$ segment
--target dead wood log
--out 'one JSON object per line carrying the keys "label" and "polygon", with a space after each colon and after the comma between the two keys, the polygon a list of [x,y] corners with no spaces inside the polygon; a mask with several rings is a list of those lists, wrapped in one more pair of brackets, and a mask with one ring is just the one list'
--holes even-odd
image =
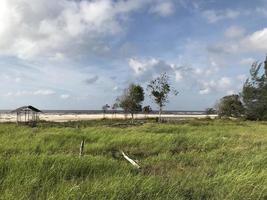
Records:
{"label": "dead wood log", "polygon": [[138,169],[142,168],[135,162],[135,161],[130,158],[122,151],[121,152],[121,153],[125,159],[129,162],[135,167]]}

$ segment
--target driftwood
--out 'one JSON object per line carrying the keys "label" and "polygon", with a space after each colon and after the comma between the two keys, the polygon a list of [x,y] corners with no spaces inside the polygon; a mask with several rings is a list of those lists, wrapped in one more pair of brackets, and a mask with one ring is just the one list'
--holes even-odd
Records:
{"label": "driftwood", "polygon": [[121,153],[125,159],[129,162],[135,167],[139,169],[141,168],[135,161],[130,158],[122,151],[121,152]]}
{"label": "driftwood", "polygon": [[83,139],[80,145],[80,151],[79,156],[82,157],[83,155],[85,143],[85,140]]}

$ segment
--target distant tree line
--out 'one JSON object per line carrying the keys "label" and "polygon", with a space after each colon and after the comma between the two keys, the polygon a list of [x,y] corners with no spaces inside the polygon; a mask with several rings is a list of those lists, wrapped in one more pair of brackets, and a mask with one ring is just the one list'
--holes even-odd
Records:
{"label": "distant tree line", "polygon": [[235,117],[237,118],[242,117],[249,120],[267,120],[267,56],[265,62],[262,63],[258,62],[254,62],[251,67],[250,71],[250,75],[244,84],[241,92],[238,94],[229,95],[222,98],[216,106],[216,110],[219,116],[224,117]]}
{"label": "distant tree line", "polygon": [[[131,115],[132,120],[134,120],[134,114],[142,112],[146,115],[152,112],[152,108],[148,105],[143,107],[142,105],[145,98],[145,93],[143,88],[141,85],[132,83],[126,88],[124,90],[122,95],[118,97],[112,107],[113,113],[117,114],[116,113],[118,108],[123,109],[124,113]],[[154,102],[154,103],[158,105],[159,111],[159,123],[161,120],[161,115],[164,107],[169,101],[169,96],[171,92],[175,95],[179,94],[175,89],[171,88],[171,86],[168,75],[165,72],[158,77],[150,81],[146,88],[149,95]],[[102,107],[104,118],[105,114],[110,107],[108,104],[107,104]]]}

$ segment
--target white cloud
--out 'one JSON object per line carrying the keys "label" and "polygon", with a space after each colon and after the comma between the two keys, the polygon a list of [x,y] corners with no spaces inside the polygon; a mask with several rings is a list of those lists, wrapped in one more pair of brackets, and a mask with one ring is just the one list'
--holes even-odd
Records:
{"label": "white cloud", "polygon": [[175,71],[175,80],[178,82],[182,80],[184,78],[181,72],[179,71]]}
{"label": "white cloud", "polygon": [[[236,40],[226,41],[221,41],[217,43],[211,45],[207,47],[207,49],[210,53],[221,54],[228,54],[247,53],[261,53],[263,54],[267,52],[267,28],[263,28],[265,29],[262,29],[246,35],[242,37],[238,37],[234,38]],[[249,58],[245,60],[240,61],[243,62],[240,64],[249,64],[252,60],[252,63],[254,59]]]}
{"label": "white cloud", "polygon": [[212,78],[219,75],[219,68],[217,63],[212,59],[208,60],[210,61],[209,66],[200,68],[201,67],[192,67],[184,66],[180,67],[176,64],[171,64],[167,61],[161,60],[154,58],[149,59],[145,59],[139,60],[141,59],[129,59],[129,67],[133,70],[135,78],[134,79],[144,82],[148,81],[162,73],[165,72],[169,75],[171,79],[177,83],[184,85],[188,89],[192,90],[192,88],[198,89],[200,95],[204,95],[221,92],[224,93],[235,88],[235,81],[238,80],[233,80],[229,77],[224,76],[217,79]]}
{"label": "white cloud", "polygon": [[116,92],[120,92],[123,91],[123,88],[122,88],[118,86],[114,86],[112,89],[112,91]]}
{"label": "white cloud", "polygon": [[237,94],[236,93],[236,91],[232,90],[228,90],[226,94],[229,95]]}
{"label": "white cloud", "polygon": [[211,80],[207,81],[205,80],[200,80],[201,89],[199,90],[199,94],[204,95],[211,94],[209,93],[216,92],[223,92],[228,93],[226,92],[232,90],[233,86],[233,83],[230,77],[221,77],[220,79],[216,80]]}
{"label": "white cloud", "polygon": [[7,55],[16,56],[23,59],[31,59],[40,56],[47,57],[53,59],[60,59],[64,58],[66,54],[79,54],[83,51],[87,53],[91,51],[99,50],[102,44],[98,41],[105,37],[119,33],[124,30],[122,25],[128,14],[138,9],[149,2],[150,0],[145,1],[137,0],[119,1],[115,2],[111,0],[97,0],[89,1],[83,0],[79,1],[69,0],[59,0],[55,1],[39,0],[19,0],[0,0],[0,54]]}
{"label": "white cloud", "polygon": [[20,77],[16,77],[15,80],[16,84],[17,83],[21,82],[21,78]]}
{"label": "white cloud", "polygon": [[81,56],[81,54],[99,53],[111,50],[105,42],[106,38],[125,32],[125,24],[130,14],[142,8],[150,9],[150,12],[158,14],[164,17],[173,14],[175,10],[172,1],[163,1],[143,0],[130,0],[124,1],[102,0],[93,0],[89,1],[85,0],[59,0],[55,1],[41,0],[34,0],[34,2],[30,0],[1,0],[0,5],[0,55],[16,56],[20,58],[29,60],[40,57],[44,57],[53,60],[60,60],[75,56]]}
{"label": "white cloud", "polygon": [[256,60],[253,58],[249,58],[251,57],[247,58],[243,58],[240,62],[241,65],[252,65]]}
{"label": "white cloud", "polygon": [[116,85],[114,88],[113,86],[113,91],[118,91],[119,89],[118,85],[117,87]]}
{"label": "white cloud", "polygon": [[151,13],[154,13],[159,15],[163,17],[166,17],[171,15],[175,12],[175,8],[174,4],[170,1],[162,1],[151,7]]}
{"label": "white cloud", "polygon": [[240,14],[240,12],[236,10],[227,9],[225,10],[218,10],[220,11],[214,10],[207,10],[202,13],[203,17],[210,23],[215,23],[221,20],[228,19],[233,19],[237,18]]}
{"label": "white cloud", "polygon": [[60,95],[60,98],[63,99],[69,99],[70,97],[70,95],[68,94],[64,94]]}
{"label": "white cloud", "polygon": [[231,83],[231,79],[228,77],[222,77],[218,82],[218,86],[216,87],[224,89],[230,87],[232,82]]}
{"label": "white cloud", "polygon": [[199,92],[199,94],[204,95],[206,95],[210,93],[210,91],[211,93],[210,88],[203,88],[205,89],[201,89]]}
{"label": "white cloud", "polygon": [[[260,7],[259,7],[257,8],[256,9],[257,14],[258,13],[266,17],[267,17],[267,12],[266,8]],[[254,12],[256,11],[253,12],[251,13],[255,13]]]}
{"label": "white cloud", "polygon": [[164,72],[174,72],[174,66],[165,62],[166,61],[159,60],[154,58],[148,59],[144,59],[142,60],[134,58],[131,58],[129,61],[129,65],[132,70],[133,70],[135,77],[139,78],[142,81],[146,81],[150,80],[153,76],[160,74]]}
{"label": "white cloud", "polygon": [[230,54],[235,53],[239,51],[240,51],[240,43],[239,45],[238,40],[229,42],[228,41],[220,42],[216,44],[212,44],[212,45],[207,47],[208,52],[218,54]]}
{"label": "white cloud", "polygon": [[245,32],[245,31],[242,27],[236,26],[232,26],[228,28],[225,32],[225,36],[229,38],[239,38],[243,36]]}
{"label": "white cloud", "polygon": [[267,52],[267,28],[263,28],[265,29],[259,30],[255,32],[250,35],[249,35],[242,40],[241,41],[241,47],[245,48],[246,50],[263,51]]}
{"label": "white cloud", "polygon": [[133,70],[135,79],[137,79],[140,81],[144,82],[149,81],[153,78],[158,75],[166,72],[168,75],[172,77],[178,82],[184,79],[185,78],[187,78],[193,74],[194,74],[194,70],[192,68],[183,66],[179,66],[156,58],[145,59],[141,59],[131,58],[129,61],[129,65],[132,70]]}
{"label": "white cloud", "polygon": [[33,95],[39,95],[46,96],[56,94],[56,92],[52,90],[48,89],[44,90],[38,90],[33,92]]}
{"label": "white cloud", "polygon": [[130,59],[129,64],[130,68],[134,71],[135,80],[140,80],[144,82],[148,81],[157,76],[161,73],[166,72],[175,83],[181,84],[188,89],[192,90],[193,88],[198,90],[199,94],[204,95],[215,93],[220,93],[227,94],[228,91],[235,91],[237,88],[237,81],[239,84],[240,80],[231,78],[226,76],[223,76],[217,79],[213,78],[218,76],[219,71],[218,64],[214,60],[210,59],[210,66],[201,68],[197,67],[196,68],[181,66],[183,67],[178,67],[177,64],[170,64],[169,62],[153,58],[150,59],[145,59],[141,60],[137,59]]}
{"label": "white cloud", "polygon": [[237,80],[241,81],[242,82],[243,82],[247,79],[247,75],[243,74],[241,74],[237,76]]}
{"label": "white cloud", "polygon": [[13,92],[9,92],[3,96],[9,97],[12,96],[50,96],[56,94],[56,92],[52,90],[48,89],[39,89],[41,90],[31,91],[24,90]]}

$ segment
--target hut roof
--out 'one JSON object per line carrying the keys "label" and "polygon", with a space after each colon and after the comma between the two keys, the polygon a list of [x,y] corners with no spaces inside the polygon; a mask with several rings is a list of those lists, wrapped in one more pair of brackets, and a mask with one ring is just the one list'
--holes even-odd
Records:
{"label": "hut roof", "polygon": [[29,111],[38,112],[42,112],[42,111],[30,105],[29,106],[25,106],[18,108],[17,109],[12,111],[12,113],[15,113]]}

